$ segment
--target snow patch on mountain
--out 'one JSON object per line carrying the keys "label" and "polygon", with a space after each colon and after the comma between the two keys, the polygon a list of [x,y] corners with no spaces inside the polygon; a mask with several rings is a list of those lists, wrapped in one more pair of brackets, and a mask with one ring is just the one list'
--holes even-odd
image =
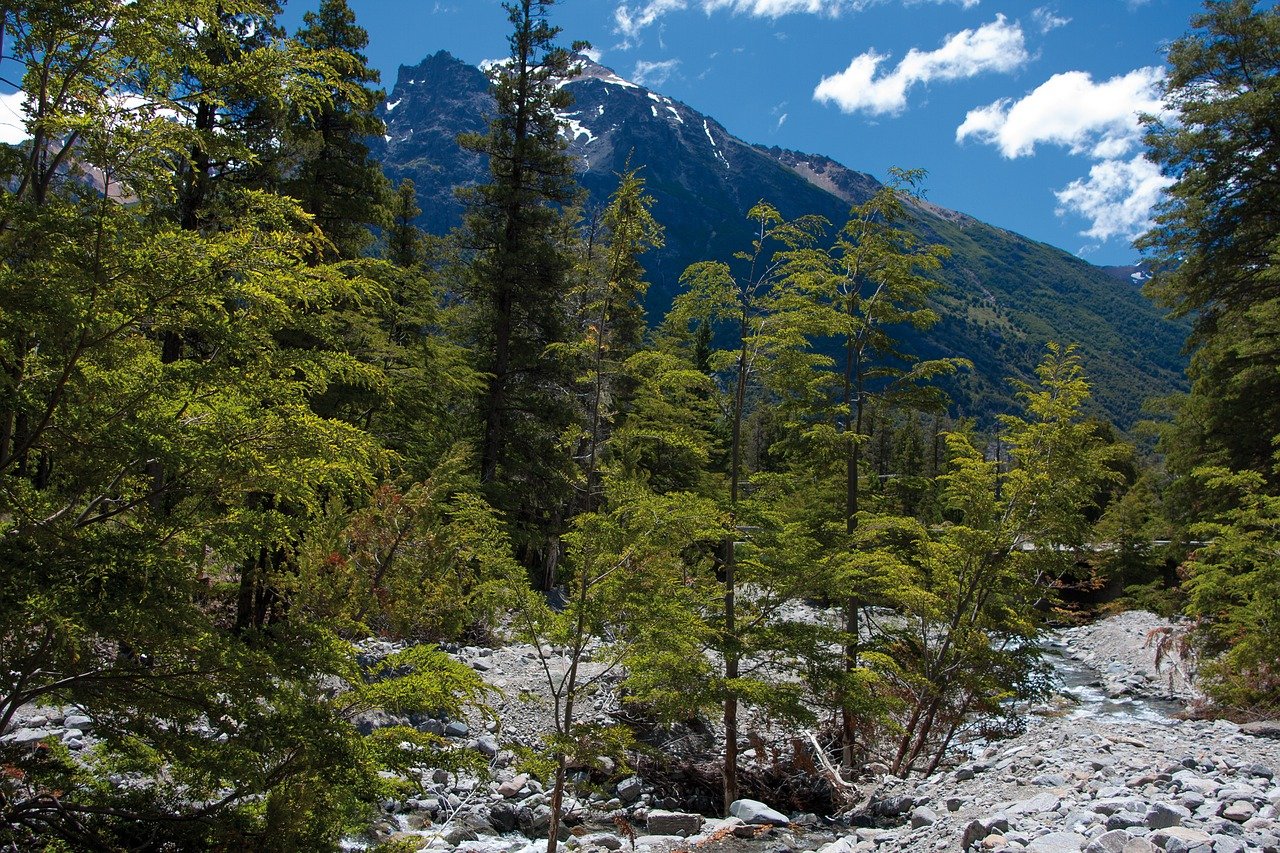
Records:
{"label": "snow patch on mountain", "polygon": [[704,120],[703,124],[705,133],[712,147],[714,154],[722,163],[727,170],[731,167],[728,162],[718,147],[711,133],[708,120]]}
{"label": "snow patch on mountain", "polygon": [[403,98],[399,98],[393,102],[387,102],[385,106],[386,113],[389,113],[396,109],[402,102]]}

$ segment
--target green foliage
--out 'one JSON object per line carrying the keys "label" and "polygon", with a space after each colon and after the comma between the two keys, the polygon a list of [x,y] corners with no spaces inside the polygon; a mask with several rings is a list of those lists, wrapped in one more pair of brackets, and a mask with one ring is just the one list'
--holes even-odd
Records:
{"label": "green foliage", "polygon": [[491,182],[467,189],[466,245],[474,252],[465,286],[478,368],[488,379],[479,407],[483,433],[479,445],[480,476],[496,505],[507,512],[515,538],[530,563],[540,563],[568,488],[569,468],[558,443],[572,419],[572,403],[559,391],[567,377],[564,363],[547,351],[549,346],[568,340],[564,307],[571,261],[560,236],[566,229],[563,208],[574,201],[578,193],[558,114],[568,107],[571,95],[557,84],[573,72],[569,52],[553,43],[559,31],[545,20],[552,0],[521,0],[505,5],[512,27],[509,62],[495,63],[489,70],[497,109],[487,135],[463,134],[458,141],[465,149],[488,156]]}
{"label": "green foliage", "polygon": [[328,99],[321,107],[301,112],[290,125],[288,139],[295,161],[282,185],[285,192],[296,197],[332,245],[333,257],[348,259],[359,256],[371,239],[368,226],[381,223],[386,183],[379,164],[370,159],[366,139],[383,133],[384,125],[373,113],[384,93],[368,87],[379,82],[379,72],[369,68],[362,52],[369,40],[365,31],[355,24],[355,16],[345,0],[322,0],[318,11],[306,12],[295,42],[329,63],[323,80],[328,89]]}
{"label": "green foliage", "polygon": [[1189,559],[1188,611],[1202,620],[1200,636],[1213,660],[1200,668],[1209,694],[1223,705],[1241,708],[1273,709],[1280,700],[1280,675],[1276,663],[1280,658],[1280,559],[1280,499],[1267,493],[1265,480],[1255,472],[1235,472],[1222,468],[1201,468],[1195,473],[1209,491],[1230,494],[1226,501],[1231,508],[1216,518],[1193,526],[1194,534],[1208,541]]}
{"label": "green foliage", "polygon": [[496,625],[498,610],[522,574],[510,556],[509,543],[499,520],[462,473],[469,460],[458,452],[444,460],[433,476],[402,491],[389,483],[374,489],[367,506],[353,512],[340,505],[330,505],[327,521],[303,543],[298,572],[288,591],[291,609],[300,615],[342,627],[355,638],[370,633],[435,640],[456,636],[473,627]]}

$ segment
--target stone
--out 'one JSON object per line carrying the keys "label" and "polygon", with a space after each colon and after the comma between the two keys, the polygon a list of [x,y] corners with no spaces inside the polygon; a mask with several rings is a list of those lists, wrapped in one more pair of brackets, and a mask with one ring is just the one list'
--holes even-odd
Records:
{"label": "stone", "polygon": [[1149,840],[1157,846],[1170,850],[1170,845],[1175,844],[1185,850],[1197,844],[1211,842],[1211,836],[1203,831],[1187,827],[1176,826],[1158,830],[1149,835]]}
{"label": "stone", "polygon": [[1043,774],[1035,777],[1031,780],[1031,784],[1042,787],[1063,787],[1067,785],[1067,780],[1062,774]]}
{"label": "stone", "polygon": [[1005,811],[1011,815],[1034,814],[1053,811],[1057,809],[1061,801],[1059,797],[1049,792],[1044,792],[1029,799],[1018,802],[1006,808]]}
{"label": "stone", "polygon": [[1143,838],[1135,838],[1127,842],[1121,853],[1159,853],[1159,849],[1154,846],[1151,842]]}
{"label": "stone", "polygon": [[1066,832],[1050,832],[1031,841],[1025,848],[1029,853],[1080,853],[1083,849],[1087,842],[1086,838],[1078,833]]}
{"label": "stone", "polygon": [[1256,815],[1256,809],[1252,803],[1246,800],[1236,800],[1223,808],[1220,812],[1222,817],[1237,823],[1243,823]]}
{"label": "stone", "polygon": [[1211,836],[1214,853],[1245,853],[1247,848],[1244,842],[1239,839],[1230,836],[1220,835]]}
{"label": "stone", "polygon": [[1191,816],[1191,811],[1183,806],[1165,803],[1154,803],[1149,808],[1145,816],[1145,825],[1154,830],[1178,826]]}
{"label": "stone", "polygon": [[646,828],[649,833],[655,835],[674,835],[684,837],[696,834],[700,831],[704,818],[698,814],[661,810],[654,810],[649,813],[646,823]]}
{"label": "stone", "polygon": [[914,809],[911,814],[910,819],[912,828],[918,828],[932,825],[939,820],[937,813],[927,807],[922,806]]}
{"label": "stone", "polygon": [[550,824],[552,812],[550,807],[546,803],[531,807],[521,807],[517,813],[518,826],[525,835],[533,837],[546,830]]}
{"label": "stone", "polygon": [[1275,775],[1274,771],[1269,767],[1260,763],[1253,763],[1248,766],[1247,771],[1251,777],[1257,777],[1269,780],[1273,779]]}
{"label": "stone", "polygon": [[459,738],[468,736],[470,732],[469,728],[466,723],[459,721],[450,721],[444,727],[444,734],[449,737]]}
{"label": "stone", "polygon": [[754,826],[767,825],[773,825],[784,826],[789,824],[789,818],[759,801],[748,799],[740,799],[731,803],[729,810],[730,815],[739,819],[745,824]]}
{"label": "stone", "polygon": [[588,849],[602,849],[614,851],[622,849],[623,843],[617,836],[609,833],[601,832],[583,836],[579,840],[579,846]]}
{"label": "stone", "polygon": [[633,776],[625,779],[617,785],[616,792],[619,800],[626,804],[634,803],[639,799],[643,790],[643,786],[641,780],[637,777]]}
{"label": "stone", "polygon": [[992,833],[990,828],[980,820],[975,819],[969,822],[964,828],[961,835],[961,848],[966,850],[972,845],[980,841]]}
{"label": "stone", "polygon": [[955,779],[958,781],[966,781],[971,780],[975,777],[975,773],[973,769],[966,767],[960,767],[955,772]]}
{"label": "stone", "polygon": [[499,785],[496,792],[501,796],[508,799],[516,797],[524,788],[529,780],[526,774],[521,774]]}
{"label": "stone", "polygon": [[1092,840],[1085,848],[1085,853],[1123,853],[1125,846],[1133,839],[1131,835],[1123,830],[1113,830],[1105,833]]}
{"label": "stone", "polygon": [[43,728],[36,728],[24,727],[4,736],[3,741],[9,743],[21,746],[26,745],[33,745],[46,738],[54,736],[54,732],[49,729]]}
{"label": "stone", "polygon": [[473,748],[488,758],[495,758],[499,750],[499,746],[497,740],[491,735],[484,735],[473,741]]}
{"label": "stone", "polygon": [[1239,727],[1240,732],[1259,737],[1280,738],[1280,720],[1269,720],[1265,721],[1257,721],[1244,724]]}
{"label": "stone", "polygon": [[66,715],[62,724],[68,728],[75,728],[84,731],[91,731],[95,726],[93,719],[85,714],[73,714]]}
{"label": "stone", "polygon": [[1105,823],[1107,830],[1121,830],[1133,827],[1146,826],[1146,816],[1136,812],[1124,811],[1120,811],[1108,817]]}
{"label": "stone", "polygon": [[494,830],[501,834],[513,832],[519,825],[518,809],[512,804],[505,802],[499,802],[491,806],[489,810],[489,823]]}

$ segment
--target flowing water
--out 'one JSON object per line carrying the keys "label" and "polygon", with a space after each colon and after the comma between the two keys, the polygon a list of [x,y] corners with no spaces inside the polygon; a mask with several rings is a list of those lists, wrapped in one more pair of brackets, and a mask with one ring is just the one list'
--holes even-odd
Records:
{"label": "flowing water", "polygon": [[1046,658],[1052,665],[1063,695],[1077,704],[1070,716],[1110,716],[1125,717],[1153,722],[1169,721],[1185,708],[1179,700],[1149,696],[1112,696],[1104,688],[1102,674],[1094,667],[1066,655],[1066,646],[1051,636],[1043,642]]}

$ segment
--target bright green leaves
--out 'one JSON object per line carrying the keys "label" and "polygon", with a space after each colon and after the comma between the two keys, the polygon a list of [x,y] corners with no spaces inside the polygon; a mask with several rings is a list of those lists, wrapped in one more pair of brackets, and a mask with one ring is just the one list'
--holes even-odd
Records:
{"label": "bright green leaves", "polygon": [[1208,467],[1194,472],[1209,494],[1230,508],[1214,519],[1194,525],[1191,533],[1205,542],[1189,559],[1188,610],[1205,620],[1201,630],[1206,652],[1216,656],[1201,669],[1212,698],[1230,706],[1267,708],[1280,694],[1280,674],[1275,665],[1280,656],[1280,500],[1267,492],[1260,474]]}

